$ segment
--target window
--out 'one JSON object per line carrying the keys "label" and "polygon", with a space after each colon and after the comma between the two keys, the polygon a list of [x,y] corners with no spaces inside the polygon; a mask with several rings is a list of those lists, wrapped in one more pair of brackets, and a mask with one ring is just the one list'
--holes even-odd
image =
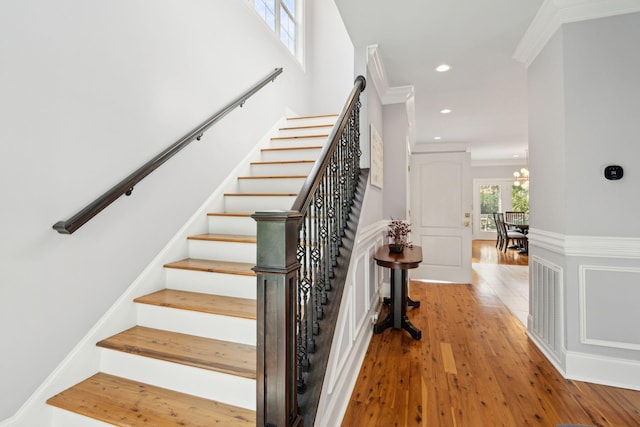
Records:
{"label": "window", "polygon": [[297,5],[298,0],[254,0],[254,6],[256,11],[262,18],[271,30],[277,34],[282,42],[294,56],[298,56],[297,44],[299,28],[299,11]]}

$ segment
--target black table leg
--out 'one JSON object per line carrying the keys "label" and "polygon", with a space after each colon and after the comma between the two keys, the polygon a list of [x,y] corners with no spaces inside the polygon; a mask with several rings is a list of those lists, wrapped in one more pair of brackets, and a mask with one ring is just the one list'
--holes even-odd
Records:
{"label": "black table leg", "polygon": [[421,331],[416,328],[408,319],[406,315],[407,304],[413,307],[419,307],[420,302],[412,300],[408,297],[407,292],[408,277],[405,270],[401,270],[391,269],[391,297],[383,299],[383,302],[390,305],[390,311],[386,318],[374,326],[374,333],[379,333],[391,327],[395,329],[405,329],[415,340],[421,340]]}

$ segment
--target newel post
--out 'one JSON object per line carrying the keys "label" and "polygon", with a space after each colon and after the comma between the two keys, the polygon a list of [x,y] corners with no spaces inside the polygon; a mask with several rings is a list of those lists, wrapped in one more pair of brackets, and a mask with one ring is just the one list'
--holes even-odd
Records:
{"label": "newel post", "polygon": [[296,381],[296,301],[297,271],[300,266],[296,256],[297,250],[298,226],[302,216],[299,212],[287,211],[272,211],[270,212],[257,212],[251,216],[257,221],[257,263],[253,270],[257,273],[257,396],[256,417],[257,427],[302,427],[303,423],[298,411]]}

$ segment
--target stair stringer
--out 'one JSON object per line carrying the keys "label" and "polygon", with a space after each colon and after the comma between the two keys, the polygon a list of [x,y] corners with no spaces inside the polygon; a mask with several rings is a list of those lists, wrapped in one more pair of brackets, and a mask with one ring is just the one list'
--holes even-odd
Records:
{"label": "stair stringer", "polygon": [[[331,427],[340,425],[348,404],[373,333],[373,324],[382,304],[383,290],[388,291],[388,287],[383,287],[383,273],[373,259],[376,250],[385,243],[385,233],[387,229],[388,221],[381,220],[371,224],[362,224],[358,226],[354,240],[349,265],[346,273],[344,286],[326,370],[313,425],[317,427]],[[361,209],[365,213],[369,207],[368,202],[371,191],[366,191]]]}
{"label": "stair stringer", "polygon": [[14,416],[0,422],[0,427],[45,426],[52,424],[54,409],[46,404],[47,399],[99,371],[100,365],[100,349],[96,347],[96,342],[135,325],[137,320],[136,306],[133,301],[136,297],[165,288],[165,262],[188,257],[188,236],[207,232],[208,228],[207,212],[221,209],[224,204],[224,194],[235,191],[237,187],[237,177],[249,173],[250,163],[261,159],[261,150],[269,146],[271,140],[286,123],[284,116],[274,124],[247,155],[237,165],[226,178],[150,263],[45,380],[18,411]]}

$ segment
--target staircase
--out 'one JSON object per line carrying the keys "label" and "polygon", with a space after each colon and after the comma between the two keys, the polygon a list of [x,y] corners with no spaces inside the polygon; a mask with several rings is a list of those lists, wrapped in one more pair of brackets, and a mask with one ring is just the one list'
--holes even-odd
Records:
{"label": "staircase", "polygon": [[337,115],[286,119],[287,123],[261,152],[261,160],[250,163],[250,175],[237,177],[237,192],[224,194],[221,212],[207,213],[208,229],[188,237],[189,258],[165,263],[165,289],[135,298],[137,325],[97,342],[99,372],[47,400],[53,411],[53,425],[62,427],[115,425],[120,426],[256,426],[256,276],[252,269],[256,259],[255,223],[251,216],[252,212],[279,209],[289,209],[326,141]]}

